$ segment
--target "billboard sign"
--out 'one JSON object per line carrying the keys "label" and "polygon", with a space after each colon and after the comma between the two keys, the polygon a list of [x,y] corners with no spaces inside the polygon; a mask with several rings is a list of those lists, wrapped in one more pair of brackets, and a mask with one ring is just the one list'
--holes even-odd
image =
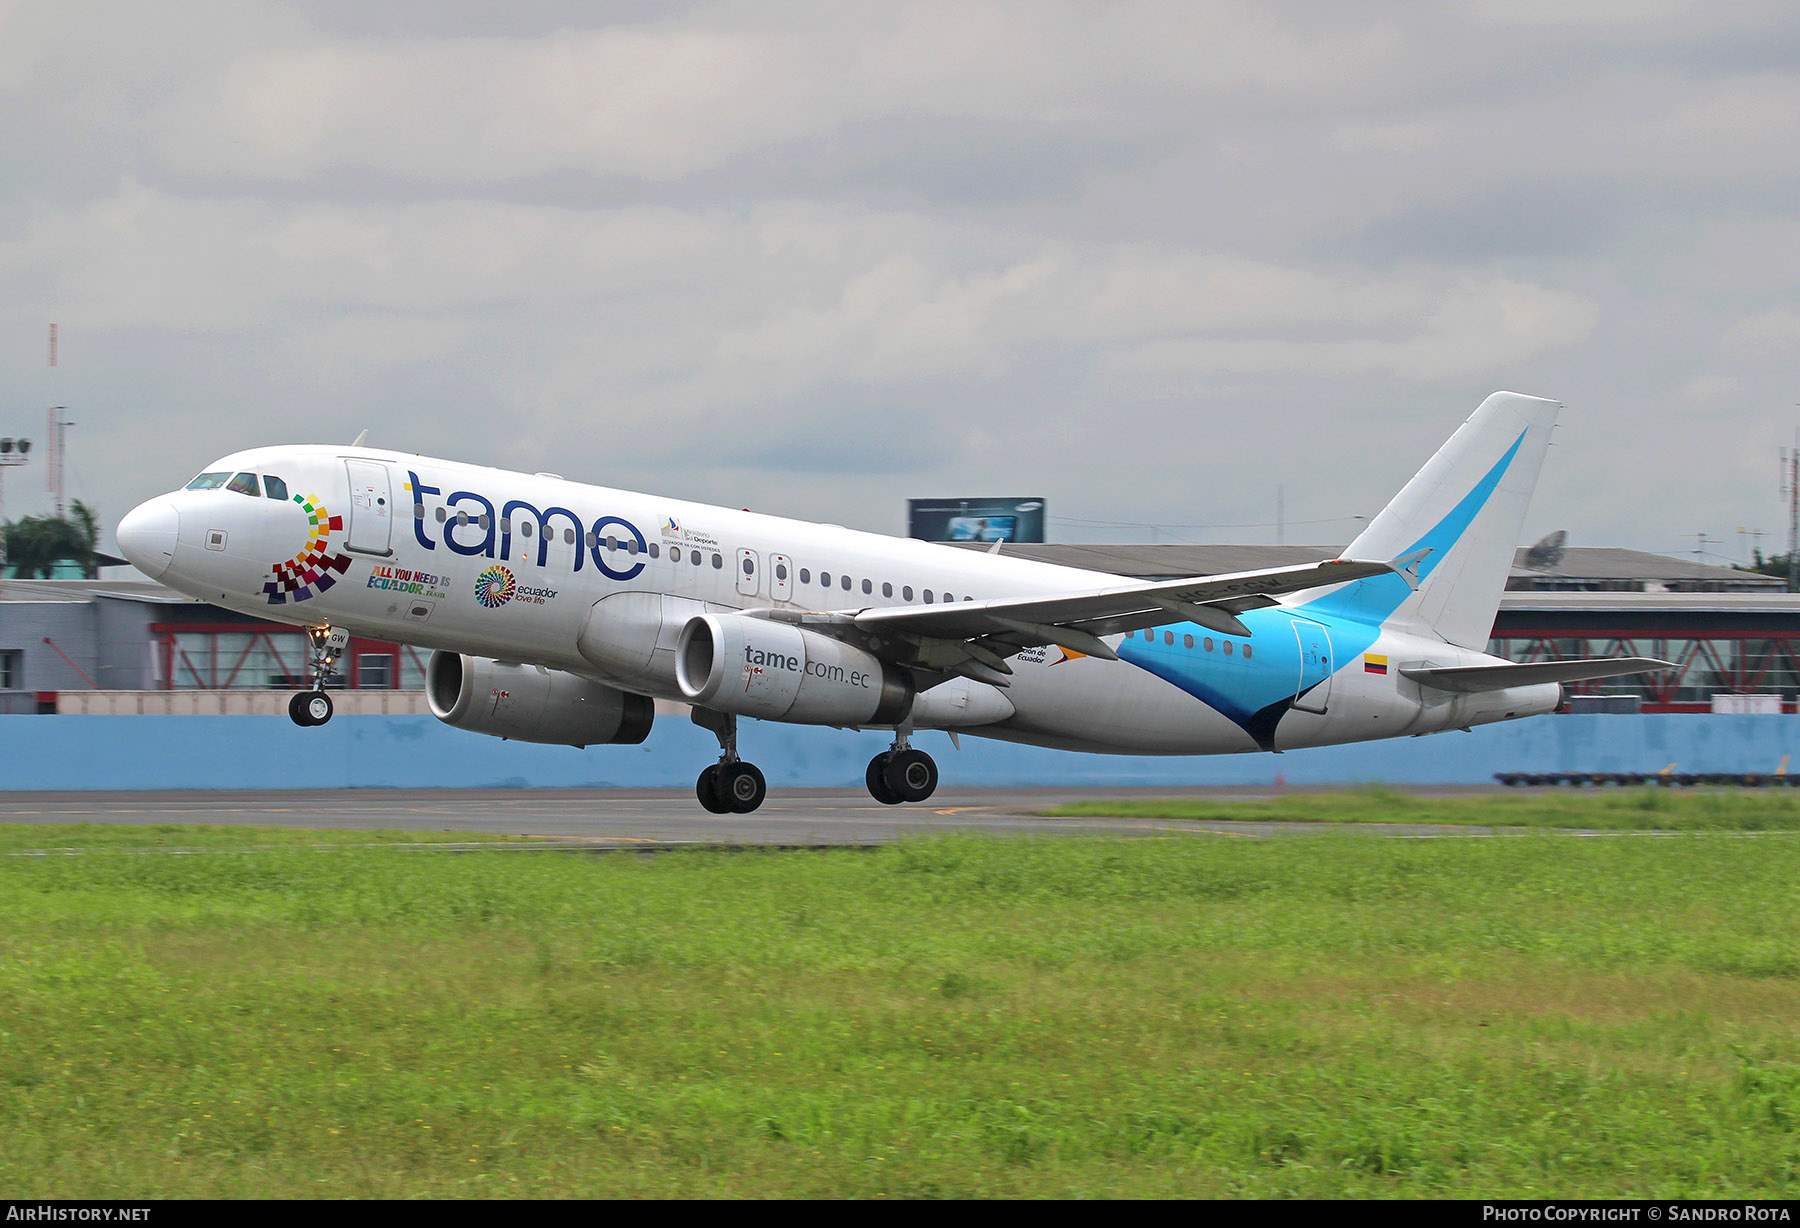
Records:
{"label": "billboard sign", "polygon": [[908,535],[916,539],[945,542],[1017,542],[1040,543],[1044,541],[1045,499],[1030,497],[968,497],[970,498],[908,499]]}

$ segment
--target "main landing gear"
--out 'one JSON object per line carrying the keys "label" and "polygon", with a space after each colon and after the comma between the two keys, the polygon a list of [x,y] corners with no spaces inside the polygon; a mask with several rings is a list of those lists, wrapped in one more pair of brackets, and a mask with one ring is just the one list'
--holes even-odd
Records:
{"label": "main landing gear", "polygon": [[889,805],[925,801],[935,791],[939,778],[938,768],[930,755],[909,746],[908,729],[897,730],[893,747],[871,759],[866,770],[865,781],[870,794],[879,802]]}
{"label": "main landing gear", "polygon": [[292,696],[288,708],[290,718],[297,726],[306,727],[326,724],[333,714],[333,703],[325,688],[339,658],[348,644],[350,632],[324,624],[305,628],[312,649],[314,683],[311,690],[299,692]]}
{"label": "main landing gear", "polygon": [[703,770],[696,783],[696,795],[702,806],[712,814],[749,813],[760,807],[766,796],[766,782],[762,772],[754,765],[739,759],[736,747],[736,716],[696,707],[691,711],[694,723],[715,733],[719,740],[721,751],[719,762]]}
{"label": "main landing gear", "polygon": [[[736,716],[695,706],[691,713],[694,723],[716,734],[721,750],[719,762],[701,772],[696,783],[696,795],[703,808],[714,814],[749,813],[760,807],[766,797],[766,780],[757,766],[739,759],[736,750]],[[897,729],[892,747],[871,759],[866,772],[866,786],[877,801],[890,805],[925,801],[935,792],[939,779],[938,767],[930,755],[909,745],[910,728]]]}

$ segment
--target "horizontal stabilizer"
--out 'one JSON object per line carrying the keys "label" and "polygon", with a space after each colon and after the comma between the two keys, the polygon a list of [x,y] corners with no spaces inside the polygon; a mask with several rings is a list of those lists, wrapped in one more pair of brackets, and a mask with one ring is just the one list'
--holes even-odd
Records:
{"label": "horizontal stabilizer", "polygon": [[1417,682],[1442,690],[1463,693],[1483,692],[1544,683],[1561,683],[1618,676],[1676,668],[1675,663],[1646,657],[1621,657],[1506,664],[1466,667],[1436,667],[1400,668],[1400,674]]}

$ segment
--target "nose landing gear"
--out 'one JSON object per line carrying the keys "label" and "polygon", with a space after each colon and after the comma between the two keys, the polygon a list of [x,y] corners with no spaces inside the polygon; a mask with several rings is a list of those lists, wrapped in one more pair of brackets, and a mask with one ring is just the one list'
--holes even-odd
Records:
{"label": "nose landing gear", "polygon": [[712,814],[751,813],[766,799],[766,782],[762,772],[755,765],[738,759],[736,747],[736,716],[696,707],[692,711],[693,722],[715,733],[719,740],[721,750],[720,761],[702,771],[696,783],[696,795],[702,806]]}
{"label": "nose landing gear", "polygon": [[333,705],[329,695],[321,691],[296,693],[291,697],[288,709],[290,717],[297,726],[306,727],[327,723],[333,713]]}
{"label": "nose landing gear", "polygon": [[325,688],[339,658],[348,644],[350,634],[347,630],[324,624],[305,628],[312,649],[313,685],[311,690],[296,693],[290,700],[288,711],[291,720],[298,726],[307,727],[326,724],[333,714],[333,703]]}

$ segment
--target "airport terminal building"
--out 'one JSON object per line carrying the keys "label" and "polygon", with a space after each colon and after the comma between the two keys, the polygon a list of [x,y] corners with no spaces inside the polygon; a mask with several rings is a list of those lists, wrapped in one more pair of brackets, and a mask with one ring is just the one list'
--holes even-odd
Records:
{"label": "airport terminal building", "polygon": [[[1547,556],[1521,549],[1497,616],[1489,651],[1519,662],[1599,656],[1648,656],[1673,661],[1677,667],[1662,674],[1578,684],[1570,688],[1576,697],[1604,697],[1607,709],[1652,712],[1794,712],[1800,695],[1800,597],[1771,577],[1634,550],[1568,548]],[[0,714],[165,711],[278,711],[288,692],[308,685],[309,654],[301,630],[209,605],[120,568],[123,579],[0,581]],[[1018,556],[1138,578],[1169,579],[1317,562],[1336,555],[1330,547],[1021,544],[1004,548]],[[345,712],[422,712],[426,650],[355,637],[331,686],[356,693]],[[194,706],[202,696],[221,697],[212,708]]]}

